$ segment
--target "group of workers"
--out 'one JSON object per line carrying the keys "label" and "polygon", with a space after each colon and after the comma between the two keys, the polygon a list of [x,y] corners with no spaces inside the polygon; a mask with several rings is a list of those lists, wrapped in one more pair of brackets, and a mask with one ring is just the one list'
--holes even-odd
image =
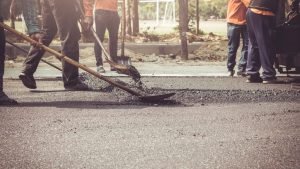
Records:
{"label": "group of workers", "polygon": [[[273,36],[274,30],[276,26],[276,13],[279,6],[279,0],[228,0],[228,13],[227,17],[228,27],[228,55],[227,68],[230,76],[234,76],[235,72],[234,68],[236,64],[236,55],[240,42],[240,37],[242,37],[243,43],[241,56],[239,61],[237,75],[240,76],[246,76],[248,77],[246,82],[251,83],[265,83],[263,84],[277,83],[276,72],[274,65],[276,54],[275,44]],[[260,69],[262,66],[262,76],[260,76]]]}
{"label": "group of workers", "polygon": [[[37,7],[36,0],[23,0],[18,3],[22,3],[23,13],[30,37],[43,44],[48,46],[58,32],[62,48],[61,52],[75,61],[79,61],[79,46],[80,32],[77,21],[81,19],[83,25],[83,29],[89,30],[95,21],[96,32],[102,42],[107,29],[109,33],[109,50],[112,61],[117,54],[118,32],[120,20],[117,10],[117,0],[42,0],[42,29],[40,29],[37,20]],[[279,0],[228,0],[228,11],[227,15],[228,27],[228,59],[227,66],[230,76],[235,75],[236,55],[239,46],[241,36],[243,40],[242,52],[238,67],[237,75],[248,77],[247,82],[252,83],[277,83],[276,72],[274,67],[275,53],[275,48],[272,36],[273,30],[275,26],[275,16],[279,4]],[[31,89],[36,89],[36,83],[33,76],[45,51],[33,45],[30,50],[24,62],[23,70],[19,76],[25,86]],[[65,89],[72,90],[87,90],[88,86],[83,83],[79,78],[78,68],[68,63],[62,61],[63,67],[62,76]],[[15,100],[9,98],[3,91],[3,81],[5,53],[5,36],[3,28],[0,27],[0,104],[17,104]],[[98,43],[95,43],[94,48],[96,59],[97,72],[102,73],[106,71],[103,69],[102,50]],[[0,21],[3,22],[0,10]],[[262,67],[262,76],[260,76],[260,69]]]}
{"label": "group of workers", "polygon": [[[117,0],[41,0],[43,22],[42,23],[42,29],[39,28],[37,17],[38,17],[37,8],[38,8],[36,0],[24,0],[16,2],[21,3],[21,5],[25,22],[28,29],[29,36],[38,42],[48,47],[58,32],[62,47],[61,52],[65,55],[78,62],[79,62],[79,48],[80,30],[78,24],[79,19],[83,26],[84,31],[89,31],[92,26],[95,19],[96,32],[102,42],[104,38],[104,34],[107,28],[109,35],[109,50],[113,61],[117,54],[118,32],[120,20],[117,11]],[[32,45],[24,62],[22,71],[19,76],[22,82],[27,88],[34,89],[36,88],[36,83],[33,74],[34,74],[45,51],[37,47],[39,45]],[[62,61],[62,73],[64,88],[68,90],[89,90],[89,87],[78,78],[79,75],[78,68],[66,62]],[[3,28],[0,26],[0,39],[1,43],[0,50],[0,104],[17,104],[17,102],[6,95],[3,90],[3,81],[5,52],[5,36]],[[99,45],[100,44],[95,43],[95,50],[97,70],[99,72],[104,73],[102,57],[102,50]],[[2,15],[0,10],[1,23],[3,21]],[[0,9],[2,6],[2,1],[0,1]],[[95,9],[95,13],[93,13],[93,9]]]}

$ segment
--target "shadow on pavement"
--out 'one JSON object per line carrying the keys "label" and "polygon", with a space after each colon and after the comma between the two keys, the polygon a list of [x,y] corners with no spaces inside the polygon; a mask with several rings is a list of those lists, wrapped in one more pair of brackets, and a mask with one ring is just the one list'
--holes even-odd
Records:
{"label": "shadow on pavement", "polygon": [[105,109],[121,109],[119,108],[126,109],[142,109],[146,107],[167,107],[171,106],[178,107],[186,107],[188,106],[174,100],[163,100],[165,101],[161,101],[158,103],[147,103],[138,101],[134,101],[126,102],[128,101],[120,102],[113,102],[93,101],[61,101],[41,102],[19,102],[19,104],[14,106],[17,107],[49,107],[66,108],[70,108],[91,109],[100,109],[98,108]]}

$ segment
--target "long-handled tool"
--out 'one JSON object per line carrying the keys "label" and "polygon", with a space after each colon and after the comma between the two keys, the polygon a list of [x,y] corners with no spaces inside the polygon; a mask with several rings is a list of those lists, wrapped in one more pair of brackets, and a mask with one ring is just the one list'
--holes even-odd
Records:
{"label": "long-handled tool", "polygon": [[134,66],[130,65],[125,65],[116,63],[108,58],[112,58],[111,57],[106,50],[103,45],[96,33],[94,29],[92,27],[91,29],[92,33],[97,42],[102,49],[103,52],[106,60],[112,67],[116,69],[118,73],[125,74],[132,77],[136,82],[140,81],[141,76],[137,69]]}
{"label": "long-handled tool", "polygon": [[109,83],[114,86],[115,86],[131,94],[138,97],[140,100],[150,102],[162,100],[166,98],[168,98],[174,95],[176,93],[171,93],[159,95],[153,95],[149,96],[145,95],[142,94],[118,83],[109,78],[104,76],[93,70],[89,68],[84,65],[77,62],[63,54],[60,53],[42,44],[41,44],[22,33],[15,30],[5,24],[0,22],[0,26],[7,30],[8,31],[23,39],[32,44],[36,44],[36,46],[52,54],[58,58],[89,73],[100,79],[105,81]]}
{"label": "long-handled tool", "polygon": [[118,58],[118,62],[119,61],[122,63],[126,63],[131,62],[127,59],[129,59],[129,57],[125,56],[125,45],[126,29],[127,20],[126,17],[126,3],[130,3],[128,1],[124,0],[122,3],[122,16],[121,21],[122,19],[121,26],[121,54]]}
{"label": "long-handled tool", "polygon": [[[23,53],[28,54],[28,51],[23,48],[21,48],[21,47],[6,39],[6,42],[11,45],[23,52]],[[57,69],[57,70],[62,71],[62,69],[55,65],[43,59],[41,59],[41,61]]]}

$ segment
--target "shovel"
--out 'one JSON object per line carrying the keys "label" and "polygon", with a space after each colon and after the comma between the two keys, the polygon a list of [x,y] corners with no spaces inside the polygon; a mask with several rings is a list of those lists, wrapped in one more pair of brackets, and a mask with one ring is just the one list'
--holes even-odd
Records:
{"label": "shovel", "polygon": [[121,56],[119,56],[117,57],[117,61],[122,64],[129,65],[131,65],[131,62],[130,57],[126,56],[125,55],[125,44],[126,28],[126,1],[124,0],[122,3],[122,14],[121,31],[121,35],[122,33],[121,38],[122,36],[121,45]]}
{"label": "shovel", "polygon": [[96,41],[102,49],[103,52],[106,60],[112,67],[116,69],[118,73],[125,74],[132,77],[134,81],[139,82],[141,77],[141,76],[137,69],[133,66],[125,63],[125,61],[121,64],[116,63],[109,59],[111,57],[106,50],[103,45],[96,33],[94,29],[92,28],[91,27],[91,31]]}
{"label": "shovel", "polygon": [[175,93],[171,93],[159,95],[143,95],[140,93],[118,83],[109,78],[104,76],[93,70],[84,65],[77,62],[63,54],[60,53],[42,44],[41,44],[22,33],[17,31],[13,29],[7,25],[1,22],[0,21],[0,26],[7,30],[8,31],[23,39],[32,44],[36,44],[36,46],[52,54],[58,58],[65,61],[66,62],[87,72],[93,75],[98,78],[107,82],[114,86],[115,86],[133,95],[138,97],[141,101],[150,102],[154,102],[168,98],[174,95],[175,95]]}

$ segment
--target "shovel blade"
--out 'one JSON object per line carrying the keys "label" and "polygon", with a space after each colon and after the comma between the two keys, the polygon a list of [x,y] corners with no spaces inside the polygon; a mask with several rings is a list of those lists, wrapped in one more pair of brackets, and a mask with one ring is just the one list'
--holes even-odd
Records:
{"label": "shovel blade", "polygon": [[120,64],[129,66],[132,65],[131,60],[131,58],[127,56],[117,56],[116,59],[117,63]]}
{"label": "shovel blade", "polygon": [[141,101],[148,102],[157,102],[163,100],[172,96],[176,94],[174,93],[169,93],[165,94],[157,95],[144,96],[140,96],[139,98]]}

